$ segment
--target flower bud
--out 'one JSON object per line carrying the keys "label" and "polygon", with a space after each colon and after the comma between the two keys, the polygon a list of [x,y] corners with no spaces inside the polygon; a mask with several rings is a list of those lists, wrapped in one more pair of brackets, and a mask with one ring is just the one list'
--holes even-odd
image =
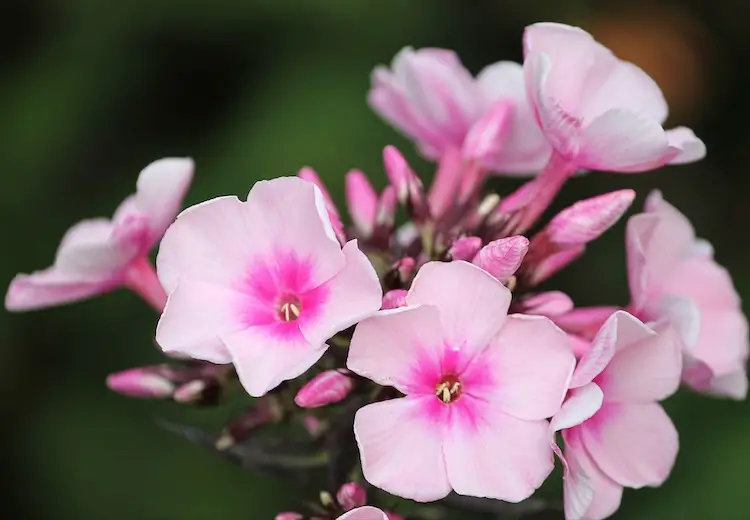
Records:
{"label": "flower bud", "polygon": [[297,405],[303,408],[315,408],[338,402],[344,399],[353,390],[353,383],[351,378],[337,370],[327,370],[318,375],[308,382],[297,394],[294,400]]}
{"label": "flower bud", "polygon": [[302,417],[302,422],[303,426],[308,433],[311,437],[316,438],[320,436],[327,428],[327,424],[311,414],[307,414]]}
{"label": "flower bud", "polygon": [[282,512],[278,514],[277,514],[275,518],[275,520],[301,520],[304,518],[301,514],[294,512]]}
{"label": "flower bud", "polygon": [[346,238],[341,218],[337,208],[327,189],[315,170],[309,167],[303,167],[298,173],[298,177],[312,183],[317,186],[321,193],[325,202],[325,206],[335,234],[339,241],[343,244],[346,242]]}
{"label": "flower bud", "polygon": [[221,386],[218,380],[209,378],[203,378],[190,381],[178,387],[174,392],[173,399],[180,404],[192,404],[201,405],[216,404],[221,396]]}
{"label": "flower bud", "polygon": [[372,235],[376,222],[378,210],[378,196],[367,177],[361,170],[350,170],[345,177],[345,188],[347,208],[355,228],[362,237],[366,238]]}
{"label": "flower bud", "polygon": [[407,305],[406,300],[407,291],[403,289],[396,289],[389,291],[383,296],[383,300],[381,310],[394,309],[394,308],[403,307]]}
{"label": "flower bud", "polygon": [[482,239],[474,236],[462,237],[454,241],[449,250],[448,254],[452,260],[458,260],[471,261],[480,250],[482,246]]}
{"label": "flower bud", "polygon": [[571,246],[585,244],[599,237],[619,220],[632,203],[635,197],[635,191],[626,189],[613,192],[580,201],[563,210],[553,218],[543,232],[547,236],[549,241],[559,246]]}
{"label": "flower bud", "polygon": [[401,153],[394,146],[386,146],[383,152],[383,157],[386,173],[392,186],[394,187],[397,200],[408,209],[411,217],[416,221],[422,221],[429,216],[429,210],[424,193],[423,184]]}
{"label": "flower bud", "polygon": [[585,246],[581,245],[575,247],[567,248],[544,258],[537,262],[527,271],[524,268],[524,280],[530,285],[536,285],[546,280],[559,271],[566,267],[580,257],[585,252]]}
{"label": "flower bud", "polygon": [[404,520],[406,519],[402,516],[397,514],[389,511],[384,511],[385,514],[388,520]]}
{"label": "flower bud", "polygon": [[398,274],[399,280],[403,283],[409,280],[414,273],[414,269],[416,264],[415,258],[408,257],[404,257],[397,261],[395,265],[396,270]]}
{"label": "flower bud", "polygon": [[166,367],[160,365],[153,367],[149,367],[135,368],[112,374],[107,377],[106,384],[112,390],[125,396],[141,398],[166,398],[172,396],[175,388],[174,384],[165,374]]}
{"label": "flower bud", "polygon": [[359,484],[354,482],[350,482],[342,485],[339,489],[336,495],[337,503],[346,511],[365,505],[367,498],[365,489]]}
{"label": "flower bud", "polygon": [[396,189],[390,185],[385,188],[381,194],[378,207],[376,222],[377,226],[388,228],[392,227],[395,221],[395,216],[397,205],[397,198]]}
{"label": "flower bud", "polygon": [[529,240],[520,235],[496,240],[490,243],[481,249],[474,258],[473,263],[494,276],[501,281],[507,280],[518,270],[528,250]]}

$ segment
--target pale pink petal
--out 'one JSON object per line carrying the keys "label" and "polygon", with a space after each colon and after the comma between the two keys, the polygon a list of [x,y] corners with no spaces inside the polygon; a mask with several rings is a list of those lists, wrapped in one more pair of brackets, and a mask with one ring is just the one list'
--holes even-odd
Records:
{"label": "pale pink petal", "polygon": [[566,334],[545,317],[514,314],[508,317],[501,331],[491,342],[482,355],[481,362],[484,367],[492,372],[496,386],[489,389],[498,407],[506,413],[518,418],[531,421],[549,418],[559,410],[565,396],[575,365],[575,360]]}
{"label": "pale pink petal", "polygon": [[293,322],[287,323],[280,322],[272,325],[249,327],[235,333],[222,335],[222,339],[231,357],[241,383],[247,392],[254,397],[261,397],[284,381],[296,378],[305,372],[321,358],[327,349],[311,346],[294,326]]}
{"label": "pale pink petal", "polygon": [[108,279],[124,267],[139,253],[138,249],[125,245],[120,247],[114,237],[115,227],[111,222],[105,219],[91,219],[81,221],[70,228],[64,236],[56,254],[54,267],[59,273],[76,281],[102,282]]}
{"label": "pale pink petal", "polygon": [[[422,354],[437,363],[444,344],[442,335],[439,311],[436,307],[429,305],[415,307],[404,307],[379,312],[359,323],[354,332],[348,354],[347,365],[349,369],[382,385],[394,386],[406,393],[415,382],[410,377]],[[430,392],[434,393],[434,388],[429,388]]]}
{"label": "pale pink petal", "polygon": [[230,363],[231,358],[220,338],[224,335],[233,333],[246,327],[241,311],[247,307],[246,295],[198,280],[183,279],[170,294],[156,330],[156,341],[165,352],[180,353],[196,359],[200,359],[216,363]]}
{"label": "pale pink petal", "polygon": [[586,101],[591,98],[617,68],[619,61],[609,50],[594,40],[591,35],[579,28],[557,23],[537,23],[526,27],[523,38],[525,65],[531,55],[546,54],[551,65],[548,83],[545,87],[547,94],[558,100],[570,114],[577,114],[581,112]]}
{"label": "pale pink petal", "polygon": [[388,520],[386,514],[377,508],[369,506],[364,506],[352,510],[345,513],[341,516],[336,519],[338,520]]}
{"label": "pale pink petal", "polygon": [[494,103],[500,100],[509,101],[513,103],[510,121],[501,146],[490,156],[485,159],[485,166],[493,171],[509,174],[526,174],[539,172],[547,163],[551,154],[551,148],[535,119],[525,91],[523,67],[515,62],[498,62],[483,69],[477,77],[477,82],[487,103]]}
{"label": "pale pink petal", "polygon": [[423,411],[434,400],[434,396],[402,398],[370,404],[360,409],[355,415],[354,432],[359,447],[362,469],[365,479],[371,484],[394,495],[422,502],[438,500],[449,494],[451,490],[446,471],[446,466],[443,455],[443,436],[439,428]]}
{"label": "pale pink petal", "polygon": [[743,400],[747,397],[748,391],[748,376],[744,367],[739,370],[732,372],[720,375],[712,379],[709,387],[705,391],[710,394],[723,397],[729,397],[738,400]]}
{"label": "pale pink petal", "polygon": [[253,224],[247,221],[243,209],[243,203],[235,197],[228,196],[212,199],[186,209],[178,216],[176,221],[167,231],[162,239],[156,261],[159,278],[167,293],[174,290],[180,278],[184,277],[209,283],[230,287],[237,284],[246,274],[249,264],[253,257],[253,241],[258,234],[253,230],[262,226],[259,222]]}
{"label": "pale pink petal", "polygon": [[684,164],[694,162],[703,159],[706,154],[706,145],[695,135],[691,129],[684,127],[678,127],[667,131],[666,132],[667,137],[670,148],[676,150],[677,154],[670,160],[669,164]]}
{"label": "pale pink petal", "polygon": [[345,177],[345,184],[347,208],[355,228],[366,238],[372,234],[376,221],[378,209],[378,196],[366,175],[361,170],[350,170]]}
{"label": "pale pink petal", "polygon": [[629,62],[620,61],[593,95],[584,100],[584,111],[583,115],[586,120],[592,120],[604,113],[609,109],[615,107],[641,114],[660,124],[668,117],[668,107],[662,91],[653,79],[639,67]]}
{"label": "pale pink petal", "polygon": [[454,260],[458,260],[471,261],[478,252],[482,246],[482,239],[474,236],[470,236],[466,237],[462,237],[455,240],[448,251],[449,257]]}
{"label": "pale pink petal", "polygon": [[572,389],[559,411],[553,417],[550,422],[550,430],[552,433],[577,426],[589,419],[601,408],[604,397],[602,390],[594,383],[589,383],[579,388]]}
{"label": "pale pink petal", "polygon": [[443,448],[449,482],[457,494],[498,499],[510,502],[519,502],[529,497],[544,481],[554,467],[553,453],[548,441],[548,423],[544,421],[524,421],[506,414],[499,408],[488,409],[472,426],[455,421],[445,439]]}
{"label": "pale pink petal", "polygon": [[529,277],[528,282],[534,286],[546,280],[575,261],[582,256],[585,251],[585,245],[579,245],[565,248],[554,253],[542,259],[535,265],[529,269]]}
{"label": "pale pink petal", "polygon": [[251,228],[252,235],[235,235],[235,240],[240,236],[257,251],[263,252],[282,251],[292,251],[298,258],[311,260],[314,265],[309,285],[315,287],[330,279],[344,267],[345,260],[329,218],[324,197],[318,188],[314,184],[295,177],[280,177],[269,181],[260,181],[255,184],[248,195],[247,202],[243,206],[247,227]]}
{"label": "pale pink petal", "polygon": [[568,462],[570,471],[564,482],[564,501],[566,520],[602,520],[609,517],[615,513],[619,507],[622,499],[623,488],[603,473],[591,458],[582,444],[578,435],[572,430],[564,434],[566,447],[565,456]]}
{"label": "pale pink petal", "polygon": [[483,349],[491,337],[495,335],[502,326],[511,300],[511,293],[506,287],[485,271],[469,263],[461,261],[447,262],[429,262],[421,267],[414,280],[407,296],[407,304],[412,305],[424,304],[436,306],[440,312],[440,318],[446,342],[456,345],[462,345],[467,349],[477,351]]}
{"label": "pale pink petal", "polygon": [[629,286],[632,306],[637,311],[643,310],[649,299],[649,290],[654,275],[651,271],[655,268],[649,251],[661,219],[657,215],[649,214],[639,214],[631,217],[628,221],[626,231],[626,248]]}
{"label": "pale pink petal", "polygon": [[701,326],[701,312],[695,301],[688,298],[671,295],[666,295],[658,300],[658,311],[654,314],[655,317],[666,318],[667,322],[675,329],[684,345],[689,349],[694,349],[700,338]]}
{"label": "pale pink petal", "polygon": [[596,307],[583,307],[575,308],[564,314],[556,315],[552,317],[553,321],[566,332],[580,336],[587,339],[593,339],[603,324],[619,308],[615,307],[598,306]]}
{"label": "pale pink petal", "polygon": [[38,271],[29,275],[23,274],[17,275],[11,282],[5,297],[5,308],[10,311],[20,311],[35,310],[75,302],[103,293],[113,288],[114,284],[98,282],[74,281],[53,268],[42,271]]}
{"label": "pale pink petal", "polygon": [[571,298],[565,293],[558,291],[549,291],[530,295],[522,300],[523,313],[551,317],[565,315],[572,311],[574,304]]}
{"label": "pale pink petal", "polygon": [[661,406],[655,403],[631,403],[627,404],[605,403],[595,417],[579,427],[582,440],[596,465],[615,482],[623,486],[637,488],[645,486],[658,486],[666,480],[675,461],[678,449],[678,434],[673,424]]}
{"label": "pale pink petal", "polygon": [[576,160],[580,167],[588,169],[621,172],[640,172],[656,168],[665,164],[675,156],[669,149],[667,139],[663,129],[658,123],[642,114],[618,108],[611,108],[586,125],[581,134],[580,150]]}
{"label": "pale pink petal", "polygon": [[134,204],[137,209],[148,216],[151,245],[159,241],[167,228],[175,219],[180,209],[183,199],[192,180],[195,165],[191,158],[164,158],[151,163],[141,171],[137,183],[137,192],[134,199]]}
{"label": "pale pink petal", "polygon": [[346,263],[342,270],[324,284],[326,298],[319,311],[308,321],[303,314],[298,321],[300,329],[306,340],[313,346],[321,345],[336,333],[349,327],[374,313],[380,308],[382,300],[382,289],[377,275],[370,261],[358,248],[356,240],[351,240],[344,246],[343,251]]}
{"label": "pale pink petal", "polygon": [[[589,383],[602,372],[615,355],[621,337],[631,330],[634,330],[633,338],[641,331],[639,321],[624,311],[618,311],[608,317],[597,333],[588,350],[584,352],[577,366],[570,385],[573,389]],[[652,331],[646,331],[641,337],[649,337]]]}

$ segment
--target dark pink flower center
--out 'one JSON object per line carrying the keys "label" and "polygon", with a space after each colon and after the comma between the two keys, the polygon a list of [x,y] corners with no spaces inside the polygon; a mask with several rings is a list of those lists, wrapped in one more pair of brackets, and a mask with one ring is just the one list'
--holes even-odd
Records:
{"label": "dark pink flower center", "polygon": [[435,387],[435,393],[438,399],[445,404],[449,404],[454,402],[462,395],[462,383],[456,375],[445,375]]}
{"label": "dark pink flower center", "polygon": [[296,321],[299,317],[302,311],[302,301],[295,295],[290,295],[280,299],[277,311],[277,319],[284,322]]}

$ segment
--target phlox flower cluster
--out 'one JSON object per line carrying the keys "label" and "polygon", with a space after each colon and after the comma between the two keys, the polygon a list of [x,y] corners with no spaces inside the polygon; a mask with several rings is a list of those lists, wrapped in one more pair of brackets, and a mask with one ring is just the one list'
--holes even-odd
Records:
{"label": "phlox flower cluster", "polygon": [[[383,158],[387,187],[377,192],[364,172],[352,169],[344,177],[348,218],[343,217],[315,170],[257,182],[244,199],[226,195],[178,211],[194,169],[190,159],[164,159],[151,164],[139,175],[136,193],[125,200],[111,219],[91,219],[77,224],[64,236],[52,267],[12,280],[5,300],[8,310],[21,311],[68,303],[122,287],[133,289],[160,312],[154,339],[169,359],[161,365],[135,368],[109,376],[108,386],[123,394],[215,406],[239,386],[254,399],[247,412],[226,426],[214,441],[221,451],[252,441],[268,424],[303,425],[307,436],[318,440],[351,431],[360,457],[345,469],[356,481],[331,481],[308,511],[279,513],[277,520],[321,519],[378,520],[403,517],[365,504],[376,489],[420,503],[465,496],[501,500],[516,515],[552,472],[557,454],[564,474],[564,515],[567,520],[599,520],[611,516],[620,506],[623,489],[661,485],[668,477],[678,454],[678,433],[660,403],[682,386],[714,396],[744,399],[747,393],[748,325],[729,274],[714,260],[711,245],[696,236],[689,219],[656,192],[649,195],[643,209],[629,218],[624,239],[631,301],[579,308],[564,292],[537,288],[575,260],[630,209],[636,194],[627,188],[576,202],[545,222],[539,221],[562,186],[577,172],[592,170],[633,173],[699,160],[706,154],[704,143],[686,128],[663,129],[668,107],[657,84],[636,65],[622,61],[581,29],[548,22],[528,26],[523,37],[524,63],[498,62],[473,77],[451,50],[404,48],[389,67],[376,67],[367,101],[376,113],[413,141],[420,154],[438,165],[428,189],[396,147],[385,147]],[[513,193],[486,193],[484,180],[495,175],[528,176],[527,181]],[[158,244],[155,269],[148,254]]]}

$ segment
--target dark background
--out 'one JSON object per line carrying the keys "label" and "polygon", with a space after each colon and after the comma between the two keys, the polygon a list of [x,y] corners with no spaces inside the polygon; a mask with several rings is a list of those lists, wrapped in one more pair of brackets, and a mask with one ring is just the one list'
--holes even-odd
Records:
{"label": "dark background", "polygon": [[[380,151],[385,144],[401,146],[427,179],[432,168],[417,159],[412,147],[369,110],[364,102],[372,67],[389,61],[403,45],[453,47],[472,71],[502,59],[520,60],[522,27],[535,21],[554,20],[584,26],[623,57],[642,65],[660,83],[671,105],[670,124],[688,124],[708,143],[709,157],[695,165],[634,176],[597,173],[570,181],[556,205],[607,190],[629,187],[639,190],[638,208],[649,190],[658,187],[693,220],[700,234],[714,243],[719,261],[731,268],[741,295],[750,296],[749,187],[750,102],[748,68],[750,3],[743,0],[611,2],[547,0],[472,1],[364,0],[214,0],[210,1],[0,0],[0,230],[0,279],[4,285],[15,273],[48,266],[64,230],[81,218],[110,214],[117,203],[133,190],[138,170],[161,156],[189,155],[197,159],[197,176],[187,204],[222,194],[244,195],[255,180],[293,173],[304,164],[316,167],[340,202],[344,171],[359,166],[383,185]],[[156,427],[154,417],[177,415],[177,406],[130,400],[110,393],[103,384],[107,373],[160,360],[151,342],[157,315],[125,291],[73,306],[22,315],[0,314],[0,376],[5,484],[0,489],[0,512],[9,519],[116,520],[252,520],[273,517],[276,511],[293,507],[298,496],[282,482],[254,477]],[[749,519],[748,472],[750,465],[750,405],[700,397],[683,391],[666,404],[681,434],[681,451],[672,477],[661,489],[627,492],[618,520]],[[627,302],[622,223],[594,245],[586,257],[553,280],[582,304]],[[231,416],[232,410],[187,412],[188,421],[219,421]],[[518,181],[497,180],[496,188],[507,193]]]}

